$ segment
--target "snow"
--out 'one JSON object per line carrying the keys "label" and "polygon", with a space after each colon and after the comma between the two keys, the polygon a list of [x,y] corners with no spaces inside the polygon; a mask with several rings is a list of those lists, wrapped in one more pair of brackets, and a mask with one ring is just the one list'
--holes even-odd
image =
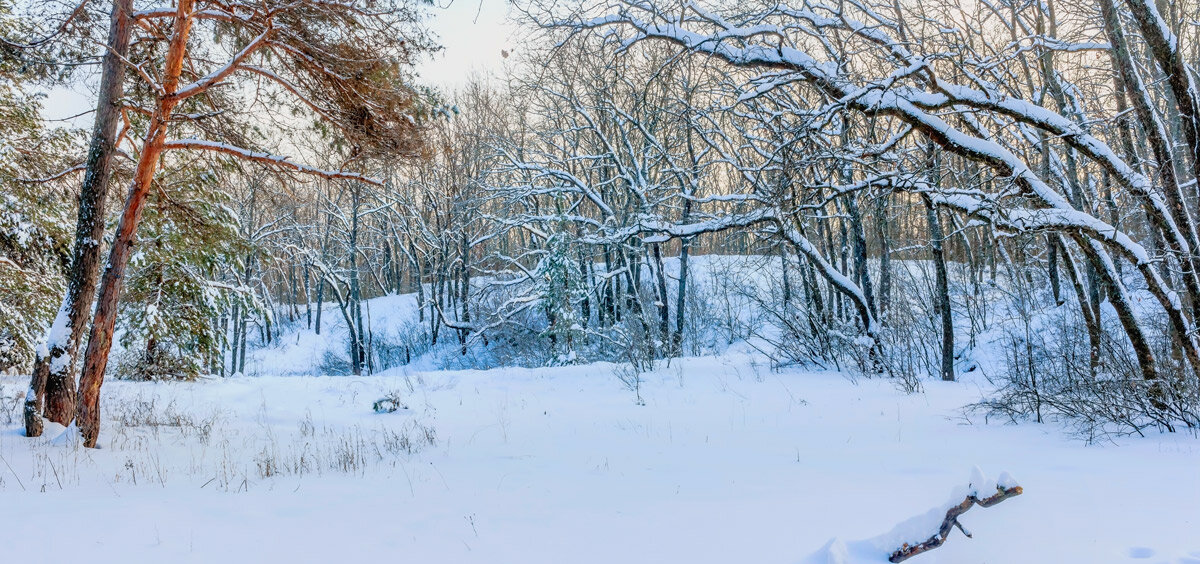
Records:
{"label": "snow", "polygon": [[63,348],[67,345],[69,337],[70,310],[72,305],[70,301],[66,297],[58,310],[55,318],[45,337],[45,342],[42,346],[46,350],[39,349],[39,356],[44,357],[49,354],[49,349],[54,347]]}
{"label": "snow", "polygon": [[[990,508],[973,508],[960,519],[974,539],[954,530],[945,545],[909,561],[923,563],[1163,561],[1188,564],[1200,558],[1200,439],[1193,434],[1156,434],[1087,445],[1056,424],[1007,424],[963,411],[991,389],[985,377],[1004,356],[984,346],[968,355],[979,366],[957,383],[925,378],[921,394],[905,394],[891,381],[797,368],[774,371],[762,353],[740,341],[718,356],[675,359],[641,375],[637,395],[622,382],[623,366],[604,363],[533,369],[439,370],[435,351],[409,365],[362,377],[324,376],[319,370],[326,352],[345,352],[346,328],[334,304],[325,309],[323,334],[292,324],[272,346],[249,350],[246,375],[184,383],[106,382],[102,394],[103,424],[98,451],[80,447],[76,430],[50,424],[40,439],[22,437],[20,408],[28,377],[0,375],[0,552],[6,561],[77,559],[142,562],[378,561],[513,563],[882,563],[894,549],[932,537],[950,505],[1020,484],[1025,493]],[[387,295],[363,303],[376,339],[397,336],[417,319],[415,295]],[[692,256],[693,285],[758,264],[739,257]],[[376,414],[375,403],[387,399],[407,408]],[[669,281],[677,276],[678,260],[664,263]]]}
{"label": "snow", "polygon": [[1010,489],[1018,486],[1019,485],[1013,477],[1006,471],[1003,471],[998,477],[996,481],[997,487],[1001,487],[1006,489]]}
{"label": "snow", "polygon": [[[255,349],[248,351],[247,372],[251,375],[306,375],[319,374],[323,357],[328,353],[345,354],[345,344],[348,339],[344,320],[336,303],[326,302],[322,314],[322,335],[317,335],[315,330],[297,325],[293,331],[286,333],[269,347]],[[373,330],[369,338],[390,338],[407,323],[415,323],[417,319],[417,300],[414,294],[384,296],[364,302],[364,315],[369,315]]]}
{"label": "snow", "polygon": [[961,503],[967,496],[984,497],[992,495],[998,486],[1009,488],[1017,485],[1007,472],[1003,472],[1000,478],[994,481],[988,479],[981,469],[977,466],[971,470],[970,478],[966,485],[955,488],[946,503],[935,507],[924,513],[901,522],[886,533],[866,540],[847,543],[837,538],[833,539],[820,550],[809,556],[808,563],[815,564],[827,562],[841,564],[860,562],[887,561],[887,556],[904,545],[915,545],[925,541],[937,534],[949,509]]}
{"label": "snow", "polygon": [[[158,385],[113,381],[104,387],[105,426],[99,451],[87,451],[64,439],[24,439],[16,415],[0,431],[0,479],[4,505],[0,538],[6,557],[146,561],[309,561],[393,558],[436,562],[607,563],[616,562],[883,562],[897,540],[929,537],[929,524],[944,517],[944,505],[911,519],[953,490],[973,468],[1008,469],[1021,476],[1026,493],[989,509],[976,508],[962,518],[975,539],[954,532],[945,545],[913,562],[1121,562],[1136,548],[1148,548],[1163,560],[1186,562],[1200,551],[1194,532],[1200,521],[1200,440],[1186,435],[1158,435],[1087,447],[1052,426],[992,424],[964,417],[960,407],[979,398],[982,383],[928,381],[923,395],[905,395],[884,379],[852,382],[839,374],[768,370],[757,353],[735,350],[718,357],[681,359],[643,376],[641,407],[606,364],[537,369],[425,372],[396,370],[374,377],[265,376]],[[435,429],[436,443],[411,454],[387,452],[382,437],[419,425]],[[380,415],[372,412],[372,402],[397,390],[411,409]],[[330,468],[350,445],[362,443],[366,462],[347,471]],[[259,468],[272,457],[284,468],[308,455],[312,468],[263,477]],[[24,390],[23,378],[0,377],[3,398]],[[1013,483],[1007,474],[992,483],[976,469],[969,486]],[[182,424],[136,424],[139,413]],[[88,526],[65,525],[65,517],[84,515]],[[70,527],[72,543],[61,542],[63,526]]]}

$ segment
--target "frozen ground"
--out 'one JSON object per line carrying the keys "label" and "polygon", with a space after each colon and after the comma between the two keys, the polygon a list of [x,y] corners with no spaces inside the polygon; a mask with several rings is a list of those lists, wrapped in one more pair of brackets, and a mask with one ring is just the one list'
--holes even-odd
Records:
{"label": "frozen ground", "polygon": [[[754,354],[734,351],[720,357],[679,360],[646,376],[641,407],[608,365],[459,372],[390,372],[378,377],[244,377],[184,384],[107,383],[104,395],[106,418],[99,451],[82,450],[66,439],[32,441],[21,436],[17,416],[25,379],[0,376],[4,410],[0,420],[0,561],[189,562],[364,561],[518,563],[788,563],[831,561],[821,548],[836,536],[854,551],[852,562],[883,561],[862,542],[946,502],[955,488],[967,485],[974,466],[993,476],[1007,469],[1026,492],[991,509],[974,508],[961,519],[976,538],[967,540],[957,530],[943,547],[909,561],[916,563],[1200,563],[1200,439],[1181,433],[1086,446],[1053,425],[1012,425],[965,418],[960,408],[982,394],[976,382],[927,382],[925,394],[905,395],[886,380],[849,381],[838,374],[768,370]],[[409,409],[376,415],[372,402],[397,391]]]}

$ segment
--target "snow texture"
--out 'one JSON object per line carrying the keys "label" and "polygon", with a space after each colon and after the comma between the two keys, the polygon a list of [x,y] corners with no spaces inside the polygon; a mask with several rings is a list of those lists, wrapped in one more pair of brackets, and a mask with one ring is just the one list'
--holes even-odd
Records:
{"label": "snow texture", "polygon": [[[969,511],[962,519],[975,538],[960,535],[913,563],[1124,562],[1149,554],[1161,561],[1182,564],[1200,560],[1200,472],[1200,438],[1184,433],[1156,434],[1088,447],[1053,425],[1005,424],[964,417],[962,407],[989,391],[987,346],[972,356],[985,366],[956,382],[926,381],[923,394],[904,394],[888,379],[849,380],[842,374],[791,368],[774,371],[758,351],[739,343],[720,356],[677,359],[641,375],[641,406],[617,376],[620,367],[605,363],[551,368],[436,371],[428,359],[370,377],[329,377],[314,372],[324,351],[344,347],[344,328],[328,322],[321,337],[303,329],[284,334],[276,347],[255,351],[245,376],[180,383],[107,382],[102,397],[104,422],[98,451],[80,448],[74,429],[51,428],[38,440],[22,437],[19,402],[0,402],[0,547],[5,561],[254,562],[378,561],[581,564],[648,563],[864,564],[882,562],[903,543],[928,539],[951,503],[1018,483],[1007,471],[990,480],[980,469],[1011,469],[1027,492],[994,507]],[[365,303],[377,332],[396,331],[416,315],[413,295],[380,297]],[[28,377],[0,375],[0,398],[21,397]],[[377,415],[371,405],[383,397],[397,397],[409,408]],[[712,265],[699,256],[696,272]]]}

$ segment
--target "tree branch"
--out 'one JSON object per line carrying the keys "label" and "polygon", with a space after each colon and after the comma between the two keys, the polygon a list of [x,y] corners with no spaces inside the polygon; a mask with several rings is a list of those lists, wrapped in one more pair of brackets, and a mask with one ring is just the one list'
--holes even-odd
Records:
{"label": "tree branch", "polygon": [[239,158],[330,179],[354,180],[377,186],[383,186],[383,182],[377,179],[360,174],[343,171],[318,169],[304,164],[294,162],[283,156],[260,152],[222,143],[197,139],[181,139],[164,142],[164,150],[173,150],[184,149],[213,151],[227,154]]}
{"label": "tree branch", "polygon": [[917,555],[941,546],[955,527],[959,528],[969,539],[973,536],[956,520],[976,504],[982,507],[990,507],[1010,498],[1022,494],[1024,489],[1018,485],[1007,487],[997,484],[997,492],[991,496],[981,499],[974,495],[967,496],[964,501],[949,508],[938,532],[925,541],[914,545],[904,544],[889,556],[889,562],[898,563]]}

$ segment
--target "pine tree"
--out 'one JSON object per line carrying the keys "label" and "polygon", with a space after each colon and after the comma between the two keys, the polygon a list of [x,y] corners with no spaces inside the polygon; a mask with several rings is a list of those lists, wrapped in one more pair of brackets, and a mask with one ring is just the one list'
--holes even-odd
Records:
{"label": "pine tree", "polygon": [[577,262],[572,258],[576,251],[568,232],[559,232],[550,236],[546,243],[546,253],[538,265],[536,273],[542,309],[547,319],[547,327],[543,334],[550,341],[554,364],[571,364],[583,362],[578,350],[584,335],[583,320],[577,305],[586,298],[587,290]]}
{"label": "pine tree", "polygon": [[178,182],[163,182],[169,188],[151,195],[140,231],[139,252],[132,258],[118,322],[124,354],[118,360],[116,372],[119,376],[136,379],[193,379],[205,373],[213,357],[218,354],[224,337],[211,321],[237,303],[242,311],[263,311],[255,292],[222,273],[246,253],[246,242],[240,238],[235,218],[227,205],[229,199],[212,173],[188,169],[174,175],[183,178]]}
{"label": "pine tree", "polygon": [[[72,195],[58,171],[71,168],[61,156],[70,152],[72,139],[67,131],[46,129],[42,123],[40,97],[27,91],[32,81],[47,78],[48,69],[31,67],[10,51],[6,43],[0,46],[0,133],[0,372],[11,368],[28,369],[44,329],[54,316],[58,296],[63,291],[65,270],[69,257],[69,218],[73,209]],[[20,28],[23,22],[11,17],[8,3],[0,0],[0,38],[23,36],[29,31]]]}

